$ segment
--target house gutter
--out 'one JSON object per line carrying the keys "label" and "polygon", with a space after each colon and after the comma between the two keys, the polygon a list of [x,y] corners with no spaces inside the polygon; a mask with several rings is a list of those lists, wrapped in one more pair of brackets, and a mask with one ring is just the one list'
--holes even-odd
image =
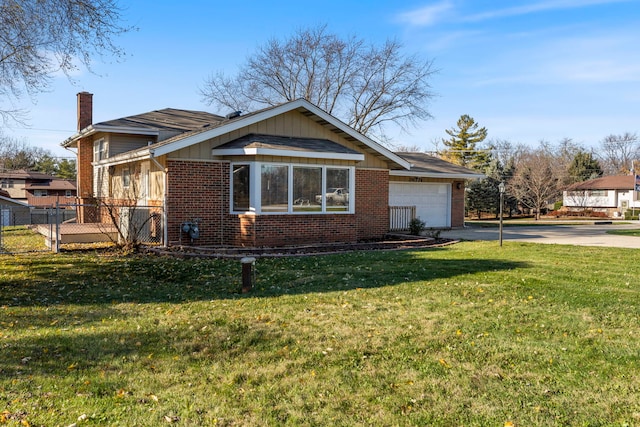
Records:
{"label": "house gutter", "polygon": [[163,220],[163,234],[164,246],[167,247],[168,245],[168,226],[167,203],[168,179],[168,169],[159,163],[155,156],[155,150],[149,150],[149,157],[152,162],[163,172],[164,176],[163,206],[164,211]]}

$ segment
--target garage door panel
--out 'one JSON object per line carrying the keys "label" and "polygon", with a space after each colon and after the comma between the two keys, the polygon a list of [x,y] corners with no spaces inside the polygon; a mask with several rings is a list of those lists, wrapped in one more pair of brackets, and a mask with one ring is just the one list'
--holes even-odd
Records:
{"label": "garage door panel", "polygon": [[450,217],[451,207],[450,200],[451,188],[450,184],[444,183],[390,183],[390,191],[389,198],[391,206],[416,206],[416,213],[419,218],[426,222],[427,227],[445,228],[451,226]]}

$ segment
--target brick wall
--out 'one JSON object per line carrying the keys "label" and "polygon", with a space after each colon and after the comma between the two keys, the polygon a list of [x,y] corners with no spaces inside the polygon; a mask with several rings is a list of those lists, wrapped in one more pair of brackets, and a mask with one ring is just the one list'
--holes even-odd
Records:
{"label": "brick wall", "polygon": [[[242,246],[278,246],[312,243],[349,242],[382,237],[388,230],[388,172],[383,170],[356,170],[356,214],[240,215],[229,213],[229,164],[225,162],[215,163],[168,160],[167,216],[168,220],[168,244],[175,244],[209,246],[223,245]],[[193,241],[181,229],[181,224],[199,217],[200,238]]]}
{"label": "brick wall", "polygon": [[355,216],[351,214],[317,214],[315,215],[264,215],[254,216],[253,230],[251,234],[254,238],[252,246],[280,246],[300,244],[317,243],[350,242],[357,240],[355,222]]}
{"label": "brick wall", "polygon": [[[206,246],[225,244],[225,225],[228,221],[229,201],[229,164],[225,162],[196,162],[172,160],[167,160],[168,174],[167,203],[166,209],[169,244],[201,245]],[[192,221],[199,218],[200,237],[192,243],[188,235],[180,230],[183,222]]]}
{"label": "brick wall", "polygon": [[374,170],[356,169],[356,212],[357,240],[363,240],[381,238],[389,231],[389,174],[387,170]]}
{"label": "brick wall", "polygon": [[[451,186],[452,190],[451,198],[451,228],[459,228],[464,226],[465,204],[465,186],[463,181],[453,181]],[[457,188],[459,184],[460,188]]]}

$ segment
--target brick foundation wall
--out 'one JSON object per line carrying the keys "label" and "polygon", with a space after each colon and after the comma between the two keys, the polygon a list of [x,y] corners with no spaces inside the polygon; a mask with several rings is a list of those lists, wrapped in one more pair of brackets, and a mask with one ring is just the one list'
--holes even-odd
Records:
{"label": "brick foundation wall", "polygon": [[389,174],[387,170],[372,170],[356,169],[356,216],[357,240],[377,239],[382,237],[389,231]]}
{"label": "brick foundation wall", "polygon": [[355,216],[351,214],[343,214],[327,215],[323,214],[311,215],[261,215],[253,217],[253,229],[249,231],[254,240],[252,246],[280,246],[300,244],[317,243],[352,242],[357,240],[355,222]]}

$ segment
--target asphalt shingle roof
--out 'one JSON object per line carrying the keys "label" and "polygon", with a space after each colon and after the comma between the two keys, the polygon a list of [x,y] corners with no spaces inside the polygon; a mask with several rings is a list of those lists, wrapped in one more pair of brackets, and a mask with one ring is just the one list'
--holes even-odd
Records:
{"label": "asphalt shingle roof", "polygon": [[151,130],[156,129],[186,132],[210,126],[225,121],[224,117],[206,112],[166,108],[167,109],[158,110],[94,124],[98,126],[129,127],[147,129]]}
{"label": "asphalt shingle roof", "polygon": [[308,152],[322,152],[351,154],[360,154],[360,153],[332,141],[324,139],[306,138],[278,136],[258,134],[249,134],[229,142],[217,148],[218,149],[251,148],[264,148]]}
{"label": "asphalt shingle roof", "polygon": [[630,190],[634,189],[635,177],[632,175],[626,175],[622,176],[607,176],[574,184],[567,188],[568,191],[581,190]]}
{"label": "asphalt shingle roof", "polygon": [[426,173],[457,174],[476,174],[479,176],[483,174],[461,166],[456,165],[441,159],[430,155],[426,153],[414,152],[396,152],[395,154],[401,157],[411,163],[411,172]]}

